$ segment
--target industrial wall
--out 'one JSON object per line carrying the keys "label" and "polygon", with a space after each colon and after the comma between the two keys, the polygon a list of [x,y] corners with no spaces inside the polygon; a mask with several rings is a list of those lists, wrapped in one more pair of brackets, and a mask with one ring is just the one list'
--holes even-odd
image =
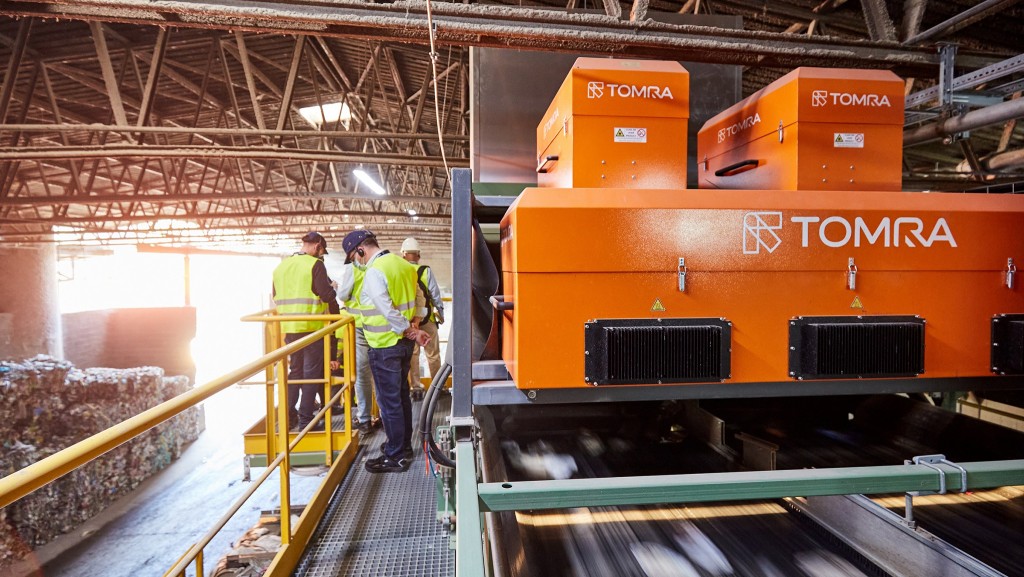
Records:
{"label": "industrial wall", "polygon": [[61,357],[61,323],[58,304],[56,264],[56,250],[54,244],[41,244],[29,247],[0,248],[0,260],[3,264],[3,273],[0,277],[0,359],[23,359],[39,354]]}
{"label": "industrial wall", "polygon": [[160,366],[167,375],[185,375],[194,383],[195,365],[191,357],[190,344],[196,333],[196,309],[192,307],[170,307],[166,308],[112,309],[63,314],[63,338],[64,358],[79,367],[98,367],[127,368],[145,366]]}

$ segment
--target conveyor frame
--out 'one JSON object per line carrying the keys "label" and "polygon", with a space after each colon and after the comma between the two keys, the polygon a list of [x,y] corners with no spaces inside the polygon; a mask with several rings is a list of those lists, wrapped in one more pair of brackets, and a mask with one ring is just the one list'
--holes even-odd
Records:
{"label": "conveyor frame", "polygon": [[[793,396],[794,390],[778,390],[788,384],[800,387],[799,395],[810,395],[805,383],[756,383],[752,385],[699,385],[562,390],[522,391],[509,381],[474,382],[473,324],[474,200],[471,188],[471,170],[454,169],[452,177],[453,305],[454,326],[451,343],[453,372],[451,423],[455,438],[456,482],[456,573],[462,577],[487,575],[482,513],[532,509],[758,499],[764,498],[936,491],[944,484],[948,489],[961,489],[961,471],[950,467],[942,468],[942,483],[934,468],[918,465],[682,475],[494,483],[480,483],[478,452],[481,437],[473,415],[473,403],[487,405],[687,398],[718,398],[770,396]],[[960,463],[967,469],[969,489],[1024,484],[1024,460]],[[906,391],[906,380],[889,390],[895,383],[882,379],[848,381],[850,389],[830,389],[833,394],[855,394],[867,392]],[[922,391],[963,390],[963,379],[918,379]],[[982,380],[996,388],[1020,388],[1022,380],[1003,377]],[[501,373],[488,365],[486,372]],[[830,387],[839,381],[828,381]]]}

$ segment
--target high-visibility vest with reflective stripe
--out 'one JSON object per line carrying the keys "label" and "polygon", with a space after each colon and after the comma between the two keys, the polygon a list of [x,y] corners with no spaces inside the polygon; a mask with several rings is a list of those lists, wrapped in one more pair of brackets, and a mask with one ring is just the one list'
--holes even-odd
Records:
{"label": "high-visibility vest with reflective stripe", "polygon": [[[388,292],[394,306],[406,319],[411,321],[415,315],[416,279],[416,268],[396,254],[388,253],[374,259],[371,267],[383,273],[387,281]],[[395,345],[404,337],[392,331],[383,311],[378,311],[370,302],[362,308],[363,322],[363,332],[369,346],[373,348],[387,348]]]}
{"label": "high-visibility vest with reflective stripe", "polygon": [[345,301],[345,308],[354,316],[356,328],[363,328],[363,322],[362,311],[364,308],[373,309],[372,304],[365,306],[360,302],[363,282],[365,275],[365,268],[353,267],[353,285],[350,299]]}
{"label": "high-visibility vest with reflective stripe", "polygon": [[[273,274],[273,281],[275,294],[274,301],[278,315],[307,315],[328,313],[328,303],[323,302],[312,290],[313,278],[313,267],[320,261],[315,257],[305,254],[297,254],[287,258],[278,265]],[[324,321],[282,321],[281,326],[282,333],[289,334],[311,332],[324,327]]]}
{"label": "high-visibility vest with reflective stripe", "polygon": [[439,307],[441,307],[443,303],[432,302],[432,297],[429,292],[429,278],[432,273],[430,267],[426,265],[415,265],[417,269],[422,268],[423,270],[418,280],[422,282],[422,287],[425,292],[424,297],[428,302],[429,318],[424,320],[431,322],[436,322],[437,317],[436,313]]}

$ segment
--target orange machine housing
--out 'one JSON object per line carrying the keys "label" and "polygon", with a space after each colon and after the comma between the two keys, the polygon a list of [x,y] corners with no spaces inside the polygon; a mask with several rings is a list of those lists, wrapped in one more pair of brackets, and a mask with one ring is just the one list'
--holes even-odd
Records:
{"label": "orange machine housing", "polygon": [[685,188],[686,184],[687,130],[689,111],[689,75],[683,67],[675,62],[578,58],[537,128],[538,184],[545,187]]}
{"label": "orange machine housing", "polygon": [[[504,312],[503,358],[519,389],[583,387],[607,383],[586,381],[588,353],[586,333],[595,320],[613,319],[637,325],[681,319],[723,319],[729,325],[728,368],[714,382],[756,383],[798,380],[790,355],[795,324],[809,317],[911,317],[923,322],[923,374],[907,379],[988,376],[1004,371],[990,365],[992,322],[997,315],[1024,313],[1024,294],[1019,286],[1008,287],[1008,258],[1024,259],[1024,200],[1021,196],[895,192],[731,191],[590,189],[527,189],[519,196],[500,224],[505,300],[514,302],[514,310]],[[672,379],[653,377],[630,382],[655,385]],[[847,355],[877,355],[879,351],[847,350]],[[681,291],[680,272],[685,272],[685,288]],[[631,354],[645,354],[646,345]]]}
{"label": "orange machine housing", "polygon": [[904,83],[890,71],[807,68],[798,68],[749,97],[710,119],[698,133],[698,180],[700,188],[804,190],[900,190],[904,109]]}
{"label": "orange machine housing", "polygon": [[[1024,257],[1024,196],[927,193],[898,192],[902,83],[889,73],[801,69],[705,126],[702,137],[715,136],[742,115],[760,114],[742,148],[725,143],[708,153],[709,169],[757,156],[758,168],[732,178],[787,190],[684,190],[685,94],[673,84],[671,101],[586,99],[589,82],[667,87],[666,70],[672,64],[579,61],[538,129],[538,151],[558,158],[540,181],[546,188],[525,189],[500,222],[504,295],[502,356],[518,389],[539,389],[705,383],[774,383],[816,380],[815,394],[842,379],[885,379],[887,383],[911,383],[920,379],[1024,374],[1024,296],[1013,265]],[[649,127],[647,146],[679,169],[667,166],[654,181],[632,177],[633,161],[644,161],[634,143],[615,143],[608,135],[615,126]],[[890,106],[815,107],[811,100],[821,90],[828,105],[833,93],[886,96]],[[833,133],[863,134],[865,148],[832,147]],[[657,120],[677,123],[678,155],[672,149]],[[777,124],[783,126],[782,156],[761,152],[760,146],[779,149]],[[599,113],[617,106],[628,122]],[[639,116],[648,109],[656,117],[649,121]]]}

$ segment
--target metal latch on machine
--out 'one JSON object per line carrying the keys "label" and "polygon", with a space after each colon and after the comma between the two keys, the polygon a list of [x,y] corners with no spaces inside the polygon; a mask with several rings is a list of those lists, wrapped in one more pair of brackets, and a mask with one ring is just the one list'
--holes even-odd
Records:
{"label": "metal latch on machine", "polygon": [[848,261],[847,280],[848,290],[856,290],[856,278],[858,270],[853,257],[850,257]]}
{"label": "metal latch on machine", "polygon": [[1015,275],[1017,270],[1013,258],[1008,258],[1006,274],[1006,286],[1011,290],[1015,288]]}
{"label": "metal latch on machine", "polygon": [[685,258],[679,258],[678,269],[678,284],[680,292],[686,292],[686,277],[687,271],[685,263]]}

